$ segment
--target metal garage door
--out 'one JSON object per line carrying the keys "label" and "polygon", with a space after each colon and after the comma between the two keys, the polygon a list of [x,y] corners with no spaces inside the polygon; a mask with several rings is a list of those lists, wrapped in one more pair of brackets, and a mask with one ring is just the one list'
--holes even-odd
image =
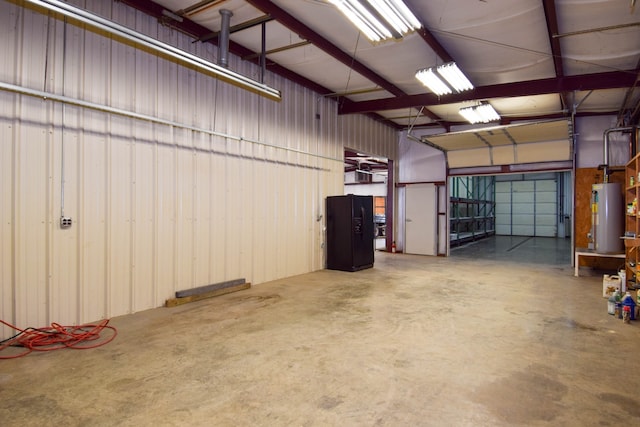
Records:
{"label": "metal garage door", "polygon": [[496,182],[496,235],[509,235],[551,237],[557,237],[557,204],[556,191],[557,185],[555,180],[532,180],[522,181]]}
{"label": "metal garage door", "polygon": [[501,165],[510,168],[519,165],[528,165],[542,163],[557,162],[565,167],[570,166],[572,160],[571,137],[571,126],[569,121],[564,119],[560,120],[502,126],[495,126],[478,129],[424,136],[420,139],[429,145],[437,147],[446,153],[447,164],[450,169],[460,169],[476,167],[493,167]]}

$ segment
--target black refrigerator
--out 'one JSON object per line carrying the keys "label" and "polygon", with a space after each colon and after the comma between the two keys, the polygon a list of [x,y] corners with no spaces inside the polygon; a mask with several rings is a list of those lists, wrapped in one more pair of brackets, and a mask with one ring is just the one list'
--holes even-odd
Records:
{"label": "black refrigerator", "polygon": [[355,271],[373,267],[374,261],[374,233],[373,196],[361,196],[350,194],[348,195],[327,197],[326,204],[327,234],[327,268],[332,270]]}

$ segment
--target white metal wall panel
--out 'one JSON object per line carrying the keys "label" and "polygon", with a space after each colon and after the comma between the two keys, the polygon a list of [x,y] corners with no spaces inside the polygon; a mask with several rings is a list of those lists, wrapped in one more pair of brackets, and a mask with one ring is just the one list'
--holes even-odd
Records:
{"label": "white metal wall panel", "polygon": [[[396,131],[361,115],[337,116],[337,104],[281,78],[267,73],[267,83],[282,90],[283,102],[276,103],[113,39],[13,3],[1,2],[0,7],[0,81],[176,122],[208,131],[186,129],[8,92],[0,92],[0,221],[0,316],[20,327],[43,326],[51,322],[75,324],[160,306],[176,291],[242,277],[255,284],[324,268],[324,199],[343,191],[343,152],[344,146],[393,159],[397,158]],[[157,20],[127,8],[123,3],[92,0],[86,6],[129,26],[212,60],[216,53],[213,45],[196,43],[183,34],[157,24]],[[230,67],[242,74],[257,77],[257,67],[232,56]],[[65,214],[74,220],[71,228],[61,230],[59,223],[63,201]],[[234,138],[211,135],[209,131],[226,133]],[[2,338],[12,332],[1,327]]]}
{"label": "white metal wall panel", "polygon": [[108,239],[109,243],[107,255],[109,263],[109,275],[110,283],[107,287],[109,292],[107,305],[111,312],[132,312],[131,279],[132,273],[130,261],[133,257],[132,249],[133,245],[132,236],[133,195],[132,156],[132,143],[129,138],[111,138],[110,151],[108,156],[109,170],[109,181],[108,185],[109,211]]}
{"label": "white metal wall panel", "polygon": [[0,80],[16,84],[16,69],[19,59],[17,51],[18,40],[21,40],[20,36],[22,32],[22,28],[19,24],[17,17],[20,13],[19,5],[8,4],[3,7],[3,12],[0,16]]}
{"label": "white metal wall panel", "polygon": [[22,99],[16,104],[16,110],[33,121],[32,124],[21,122],[17,124],[17,136],[20,143],[15,149],[14,201],[15,241],[13,250],[16,261],[14,265],[14,281],[22,285],[13,288],[16,307],[21,307],[20,312],[16,313],[16,319],[22,324],[31,319],[37,322],[46,321],[48,313],[42,309],[47,307],[49,286],[48,277],[48,256],[49,228],[47,222],[48,214],[49,164],[48,160],[49,150],[47,143],[49,132],[45,124],[46,118],[45,113],[37,99]]}
{"label": "white metal wall panel", "polygon": [[[12,319],[14,311],[13,306],[14,296],[13,279],[14,251],[13,186],[13,178],[15,169],[13,148],[18,136],[14,134],[15,122],[5,114],[0,114],[0,238],[0,319]],[[0,92],[0,105],[14,105],[18,96],[11,93]],[[12,331],[0,324],[0,337],[10,336]],[[5,19],[0,13],[0,28],[4,28]],[[0,44],[3,42],[0,37]]]}

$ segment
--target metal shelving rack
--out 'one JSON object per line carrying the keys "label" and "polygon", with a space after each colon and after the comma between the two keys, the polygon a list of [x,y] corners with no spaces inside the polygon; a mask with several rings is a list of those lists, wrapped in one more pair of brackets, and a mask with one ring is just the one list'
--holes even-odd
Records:
{"label": "metal shelving rack", "polygon": [[488,237],[495,234],[495,177],[482,177],[452,177],[450,182],[451,186],[450,200],[450,245],[454,246]]}

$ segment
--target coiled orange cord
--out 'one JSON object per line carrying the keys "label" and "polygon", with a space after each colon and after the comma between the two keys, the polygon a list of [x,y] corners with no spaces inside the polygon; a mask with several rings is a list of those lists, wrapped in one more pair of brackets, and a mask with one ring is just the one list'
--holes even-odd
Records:
{"label": "coiled orange cord", "polygon": [[[108,325],[109,319],[105,319],[96,324],[88,324],[77,326],[62,326],[56,323],[52,323],[50,328],[28,328],[23,330],[2,320],[0,322],[1,323],[19,332],[12,337],[0,342],[0,359],[12,359],[24,356],[34,351],[50,351],[64,348],[79,349],[88,349],[100,347],[112,341],[116,337],[117,332],[116,328]],[[9,347],[22,347],[26,350],[18,354],[14,354],[3,356],[1,353]],[[106,338],[101,338],[100,334],[105,329],[112,330],[112,334]]]}

